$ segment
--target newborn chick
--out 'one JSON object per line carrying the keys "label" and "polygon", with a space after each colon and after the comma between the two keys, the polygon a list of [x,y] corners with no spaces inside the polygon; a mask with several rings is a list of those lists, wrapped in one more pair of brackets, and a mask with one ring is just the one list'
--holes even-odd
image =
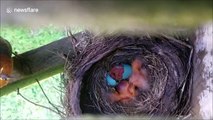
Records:
{"label": "newborn chick", "polygon": [[127,81],[121,81],[116,88],[117,92],[110,94],[110,96],[109,96],[111,101],[114,102],[119,102],[126,103],[133,99],[135,98],[133,97],[135,97],[137,93],[136,94],[135,86]]}
{"label": "newborn chick", "polygon": [[113,79],[117,80],[121,80],[122,78],[123,72],[124,74],[124,70],[123,66],[114,66],[110,71],[110,75]]}
{"label": "newborn chick", "polygon": [[142,61],[138,59],[135,59],[132,63],[132,68],[133,72],[130,78],[129,77],[129,82],[133,84],[135,86],[140,89],[145,90],[149,89],[149,85],[147,79],[145,71],[141,69],[143,68],[141,68],[142,66]]}

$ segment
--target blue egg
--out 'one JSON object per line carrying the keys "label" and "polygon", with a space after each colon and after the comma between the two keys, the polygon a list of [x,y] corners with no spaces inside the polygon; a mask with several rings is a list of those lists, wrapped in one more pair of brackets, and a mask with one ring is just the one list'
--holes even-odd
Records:
{"label": "blue egg", "polygon": [[113,87],[117,85],[117,84],[116,80],[112,78],[109,74],[107,74],[106,79],[107,85],[108,85]]}
{"label": "blue egg", "polygon": [[132,73],[132,67],[131,66],[127,64],[123,64],[124,72],[122,76],[122,79],[126,79],[129,78]]}

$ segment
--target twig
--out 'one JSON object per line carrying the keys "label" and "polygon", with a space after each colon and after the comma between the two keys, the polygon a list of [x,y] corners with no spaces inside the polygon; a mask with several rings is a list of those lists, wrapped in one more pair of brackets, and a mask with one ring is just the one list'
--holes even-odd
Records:
{"label": "twig", "polygon": [[19,88],[17,90],[17,95],[19,95],[25,100],[31,103],[31,104],[35,104],[33,105],[38,106],[49,110],[57,114],[58,114],[58,112],[53,110],[53,109],[50,108],[36,103],[34,102],[33,102],[25,97],[20,93]]}
{"label": "twig", "polygon": [[66,29],[67,37],[69,37],[70,38],[71,36],[70,42],[71,40],[71,45],[72,45],[75,56],[77,56],[77,51],[78,53],[77,46],[76,45],[78,41],[74,36],[72,33],[71,29],[67,27]]}
{"label": "twig", "polygon": [[42,91],[42,92],[49,103],[49,105],[50,103],[52,107],[55,108],[58,113],[58,114],[62,115],[61,114],[65,115],[66,114],[62,112],[51,102],[46,94],[43,89],[39,81],[36,79],[37,82]]}

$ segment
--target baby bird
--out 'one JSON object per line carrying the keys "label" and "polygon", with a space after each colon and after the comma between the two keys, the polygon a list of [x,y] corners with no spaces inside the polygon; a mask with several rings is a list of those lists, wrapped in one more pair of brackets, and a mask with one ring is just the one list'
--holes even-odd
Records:
{"label": "baby bird", "polygon": [[149,89],[149,85],[147,80],[146,73],[141,67],[142,67],[142,61],[137,58],[132,62],[131,66],[132,64],[132,70],[133,70],[132,74],[129,79],[130,84],[131,83],[138,88],[142,90],[146,90]]}
{"label": "baby bird", "polygon": [[110,77],[111,75],[113,79],[117,80],[121,80],[122,78],[123,72],[124,74],[124,70],[123,66],[119,65],[121,66],[115,66],[111,69],[110,73]]}
{"label": "baby bird", "polygon": [[12,74],[13,68],[13,61],[11,56],[12,54],[12,48],[9,42],[0,37],[0,88],[1,88],[8,84],[8,79],[10,79],[10,75]]}
{"label": "baby bird", "polygon": [[128,103],[130,100],[134,99],[137,94],[136,89],[135,91],[135,86],[127,81],[121,81],[116,87],[116,89],[117,91],[113,93],[111,93],[109,97],[110,97],[110,99],[113,103],[116,102]]}

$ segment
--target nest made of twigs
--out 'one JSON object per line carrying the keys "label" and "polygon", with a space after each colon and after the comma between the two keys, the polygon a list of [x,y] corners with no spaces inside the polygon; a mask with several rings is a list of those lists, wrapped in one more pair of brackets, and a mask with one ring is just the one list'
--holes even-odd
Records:
{"label": "nest made of twigs", "polygon": [[[86,113],[115,115],[119,114],[130,115],[140,115],[144,114],[149,115],[187,115],[190,109],[190,104],[191,72],[191,67],[192,47],[182,39],[160,35],[155,36],[125,35],[119,34],[121,35],[110,35],[94,37],[95,36],[89,38],[90,40],[83,50],[79,52],[67,67],[67,74],[69,79],[66,85],[66,95],[65,97],[67,116],[78,115]],[[105,78],[111,67],[115,64],[123,63],[130,64],[136,57],[141,59],[148,74],[148,78],[150,86],[150,91],[141,91],[134,101],[128,104],[120,103],[112,103],[107,99],[106,94],[115,90],[107,85]]]}

